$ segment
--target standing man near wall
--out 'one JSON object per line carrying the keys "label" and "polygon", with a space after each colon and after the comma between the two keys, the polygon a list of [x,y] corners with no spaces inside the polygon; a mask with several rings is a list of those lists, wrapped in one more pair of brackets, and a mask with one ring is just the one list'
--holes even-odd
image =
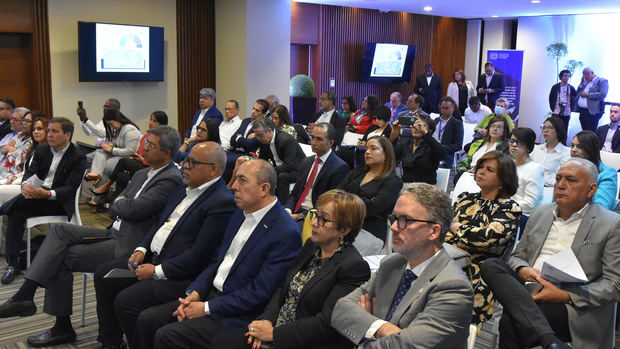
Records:
{"label": "standing man near wall", "polygon": [[476,89],[480,100],[492,110],[494,109],[495,103],[500,96],[501,92],[503,92],[505,88],[504,76],[498,72],[496,74],[494,64],[488,61],[485,65],[485,73],[480,76]]}
{"label": "standing man near wall", "polygon": [[441,77],[434,74],[433,68],[432,64],[428,63],[425,66],[425,73],[418,76],[415,83],[414,90],[424,98],[425,103],[422,109],[429,113],[438,113],[438,104],[443,95],[443,83]]}
{"label": "standing man near wall", "polygon": [[598,122],[602,115],[604,110],[605,98],[608,92],[608,81],[601,77],[596,76],[591,68],[587,67],[583,71],[581,82],[577,90],[577,95],[574,101],[574,110],[579,111],[580,115],[579,119],[583,130],[589,130],[595,132],[598,125]]}
{"label": "standing man near wall", "polygon": [[572,110],[572,102],[577,94],[575,88],[567,82],[571,79],[571,72],[568,70],[562,70],[559,74],[560,82],[552,86],[549,96],[549,105],[552,112],[552,116],[558,116],[564,123],[566,131],[568,127]]}

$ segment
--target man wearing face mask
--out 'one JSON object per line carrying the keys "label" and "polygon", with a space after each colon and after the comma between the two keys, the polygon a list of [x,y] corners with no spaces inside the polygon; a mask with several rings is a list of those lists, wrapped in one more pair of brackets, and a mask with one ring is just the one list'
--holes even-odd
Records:
{"label": "man wearing face mask", "polygon": [[487,131],[486,129],[491,119],[496,116],[502,116],[508,120],[509,130],[511,133],[514,126],[513,122],[511,118],[508,114],[509,102],[504,98],[498,98],[495,103],[494,113],[488,115],[484,117],[480,123],[475,127],[475,139],[481,138],[485,136]]}

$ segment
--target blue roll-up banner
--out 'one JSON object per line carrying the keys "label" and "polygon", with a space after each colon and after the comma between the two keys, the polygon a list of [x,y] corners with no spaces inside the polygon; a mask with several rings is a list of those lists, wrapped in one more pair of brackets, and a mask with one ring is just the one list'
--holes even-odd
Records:
{"label": "blue roll-up banner", "polygon": [[492,62],[496,69],[496,71],[504,75],[505,89],[500,96],[504,98],[510,102],[509,111],[513,120],[517,120],[519,113],[519,109],[521,89],[521,85],[523,62],[523,50],[487,50],[487,61]]}

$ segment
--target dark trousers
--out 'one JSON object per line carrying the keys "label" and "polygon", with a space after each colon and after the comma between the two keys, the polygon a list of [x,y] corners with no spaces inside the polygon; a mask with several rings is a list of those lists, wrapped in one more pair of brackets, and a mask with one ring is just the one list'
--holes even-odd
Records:
{"label": "dark trousers", "polygon": [[289,185],[297,180],[298,170],[293,172],[281,172],[277,174],[277,183],[276,194],[281,203],[285,203],[288,202],[290,191]]}
{"label": "dark trousers", "polygon": [[147,167],[143,163],[136,160],[132,158],[121,158],[118,162],[114,169],[109,178],[112,182],[116,182],[115,193],[114,197],[118,196],[126,187],[133,176],[136,172],[142,169]]}
{"label": "dark trousers", "polygon": [[552,114],[552,116],[555,116],[561,119],[562,120],[565,127],[566,132],[568,135],[569,120],[570,122],[570,115]]}
{"label": "dark trousers", "polygon": [[247,327],[245,328],[239,328],[222,332],[216,335],[213,340],[211,348],[214,349],[249,349],[251,344],[248,344],[248,338],[244,334],[249,331]]}
{"label": "dark trousers", "polygon": [[493,292],[496,298],[503,305],[503,313],[500,322],[500,349],[526,348],[530,346],[539,345],[539,338],[546,334],[554,334],[563,341],[570,341],[570,333],[568,325],[568,317],[566,306],[560,303],[535,303],[528,289],[524,286],[524,282],[513,269],[501,260],[496,258],[490,258],[483,263],[481,269],[482,277]]}
{"label": "dark trousers", "polygon": [[26,220],[31,217],[53,215],[65,215],[66,213],[60,202],[56,200],[40,199],[26,199],[21,195],[13,204],[7,212],[8,219],[7,226],[6,243],[7,259],[10,266],[18,267],[18,263],[17,259],[20,250],[25,247],[23,239],[25,224]]}
{"label": "dark trousers", "polygon": [[602,115],[602,113],[590,114],[587,108],[583,108],[579,107],[579,112],[580,114],[579,119],[583,130],[589,130],[595,132],[598,126],[598,122]]}

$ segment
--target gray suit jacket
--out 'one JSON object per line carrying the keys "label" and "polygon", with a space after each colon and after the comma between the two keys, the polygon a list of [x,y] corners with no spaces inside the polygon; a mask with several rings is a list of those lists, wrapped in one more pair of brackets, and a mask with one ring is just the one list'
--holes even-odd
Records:
{"label": "gray suit jacket", "polygon": [[171,162],[153,177],[143,189],[138,197],[134,199],[135,194],[140,190],[151,168],[147,168],[137,171],[132,178],[128,185],[110,207],[109,213],[112,218],[119,217],[122,221],[118,232],[112,229],[113,233],[112,237],[115,241],[114,255],[118,257],[135,248],[157,221],[158,216],[162,212],[170,194],[182,183],[182,176],[175,164]]}
{"label": "gray suit jacket", "polygon": [[[434,259],[413,283],[405,296],[396,309],[390,322],[403,329],[400,333],[377,339],[372,339],[364,344],[364,348],[466,348],[469,327],[471,320],[473,304],[473,293],[470,282],[465,274],[451,259],[445,250],[441,250]],[[338,300],[332,315],[332,326],[344,336],[358,345],[374,321],[386,318],[388,312],[407,265],[407,259],[396,253],[385,258],[370,280],[345,297]],[[362,294],[368,294],[377,299],[374,316],[356,305]]]}
{"label": "gray suit jacket", "polygon": [[[574,305],[567,304],[570,330],[574,348],[612,348],[614,335],[614,318],[615,302],[620,301],[620,215],[612,212],[595,203],[590,203],[579,226],[571,246],[589,281],[585,284],[561,284],[561,288],[568,292]],[[540,207],[531,215],[523,235],[511,257],[509,264],[515,271],[520,267],[533,266],[542,248],[554,218],[553,211],[557,204],[549,204]]]}
{"label": "gray suit jacket", "polygon": [[[604,111],[604,101],[607,95],[608,91],[608,80],[601,77],[598,77],[593,83],[589,91],[589,95],[587,98],[588,112],[593,115],[601,113]],[[584,90],[586,85],[580,85],[577,90],[574,102],[573,109],[574,110],[578,111],[578,104],[579,96]]]}

